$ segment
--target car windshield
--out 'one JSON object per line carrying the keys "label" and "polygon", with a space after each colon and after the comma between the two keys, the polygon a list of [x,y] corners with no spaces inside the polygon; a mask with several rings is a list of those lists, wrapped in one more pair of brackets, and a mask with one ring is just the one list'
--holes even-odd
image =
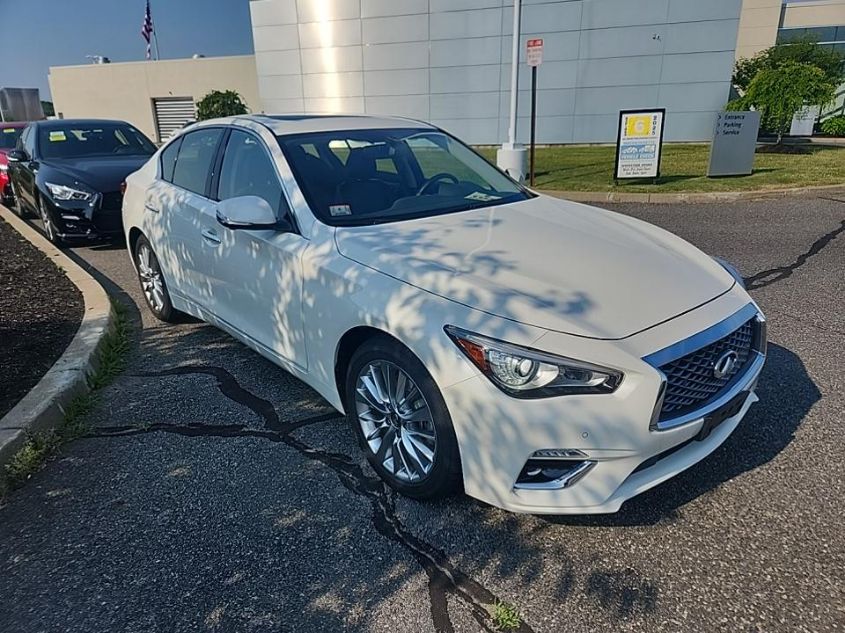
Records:
{"label": "car windshield", "polygon": [[278,140],[310,207],[323,222],[334,226],[371,224],[426,217],[525,200],[533,195],[499,171],[474,151],[447,134],[431,129],[367,129],[281,136]]}
{"label": "car windshield", "polygon": [[13,149],[16,145],[17,141],[23,130],[23,128],[17,127],[5,127],[0,129],[0,149]]}
{"label": "car windshield", "polygon": [[43,158],[48,159],[76,158],[81,157],[111,155],[134,155],[149,156],[156,152],[156,148],[140,131],[127,124],[113,124],[105,123],[79,124],[69,123],[63,126],[59,125],[40,126],[38,136],[39,149]]}

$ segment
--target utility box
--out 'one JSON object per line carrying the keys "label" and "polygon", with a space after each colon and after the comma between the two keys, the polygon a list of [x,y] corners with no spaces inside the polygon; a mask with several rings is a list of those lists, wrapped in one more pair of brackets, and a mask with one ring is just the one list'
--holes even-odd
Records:
{"label": "utility box", "polygon": [[34,88],[0,88],[0,121],[26,121],[41,120],[45,118],[41,104],[39,90]]}

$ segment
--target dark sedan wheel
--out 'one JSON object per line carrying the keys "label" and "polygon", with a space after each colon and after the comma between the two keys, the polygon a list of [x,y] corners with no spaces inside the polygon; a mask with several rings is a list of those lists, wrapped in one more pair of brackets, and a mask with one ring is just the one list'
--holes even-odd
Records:
{"label": "dark sedan wheel", "polygon": [[12,212],[22,218],[27,218],[29,214],[16,192],[14,186],[10,183],[11,196],[3,202]]}
{"label": "dark sedan wheel", "polygon": [[155,317],[162,321],[171,323],[176,321],[178,313],[173,307],[161,269],[159,262],[150,244],[146,238],[142,236],[137,239],[134,253],[138,276],[141,287],[146,303]]}
{"label": "dark sedan wheel", "polygon": [[458,447],[448,410],[438,388],[421,362],[403,346],[386,337],[370,340],[360,347],[351,359],[346,382],[346,400],[347,416],[371,465],[388,485],[405,495],[420,499],[438,498],[447,495],[459,486],[461,471]]}
{"label": "dark sedan wheel", "polygon": [[43,198],[39,197],[38,201],[39,213],[45,235],[50,242],[57,246],[63,245],[63,240],[59,235],[56,226],[50,216]]}

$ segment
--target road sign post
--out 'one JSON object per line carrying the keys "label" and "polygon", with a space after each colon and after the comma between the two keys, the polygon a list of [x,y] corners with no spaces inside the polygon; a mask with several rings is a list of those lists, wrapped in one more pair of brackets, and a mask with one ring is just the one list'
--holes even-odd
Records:
{"label": "road sign post", "polygon": [[531,104],[530,127],[529,174],[529,184],[533,187],[535,183],[535,153],[536,131],[536,102],[537,80],[537,71],[539,66],[542,62],[543,50],[543,39],[529,39],[527,42],[527,63],[532,68],[531,83]]}

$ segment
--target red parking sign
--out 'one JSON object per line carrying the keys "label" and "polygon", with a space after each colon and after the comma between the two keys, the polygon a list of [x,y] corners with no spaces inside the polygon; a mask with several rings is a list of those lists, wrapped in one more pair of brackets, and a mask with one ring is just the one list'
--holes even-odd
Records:
{"label": "red parking sign", "polygon": [[538,66],[542,63],[543,51],[543,39],[531,39],[527,40],[527,62],[529,66],[534,67]]}

